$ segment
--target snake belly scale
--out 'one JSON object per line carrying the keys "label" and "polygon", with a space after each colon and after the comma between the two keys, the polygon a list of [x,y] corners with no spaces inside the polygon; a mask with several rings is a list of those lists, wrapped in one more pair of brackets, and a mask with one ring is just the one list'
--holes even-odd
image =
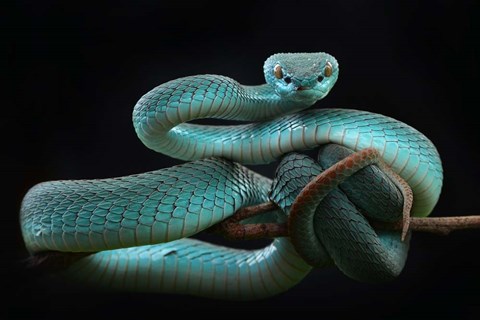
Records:
{"label": "snake belly scale", "polygon": [[[184,293],[228,299],[259,299],[283,292],[303,279],[312,268],[298,254],[288,238],[278,238],[265,248],[251,251],[227,248],[187,238],[229,217],[242,207],[271,200],[278,204],[277,220],[286,221],[293,198],[308,181],[347,153],[374,147],[387,164],[411,186],[414,197],[412,216],[426,216],[431,212],[439,197],[443,180],[441,162],[435,146],[423,134],[402,122],[379,114],[349,109],[324,109],[304,110],[327,95],[338,79],[339,67],[334,57],[325,53],[291,53],[271,55],[264,63],[265,85],[245,86],[228,77],[213,75],[191,76],[170,81],[151,90],[138,101],[133,112],[133,124],[138,137],[150,149],[189,162],[169,168],[119,178],[47,182],[36,185],[26,195],[21,205],[20,222],[27,249],[33,254],[48,251],[75,252],[93,252],[64,271],[71,276],[93,284],[133,290]],[[405,261],[409,243],[398,242],[398,234],[371,230],[362,215],[372,207],[371,217],[392,221],[392,211],[382,214],[386,204],[385,196],[377,196],[378,202],[362,201],[369,196],[358,196],[363,182],[388,181],[376,174],[337,187],[318,206],[314,223],[318,237],[325,247],[322,253],[326,265],[336,264],[347,274],[359,280],[376,281],[368,271],[370,258],[351,259],[352,256],[380,254],[374,268],[390,268],[380,278],[384,280],[398,273]],[[241,164],[265,164],[282,159],[273,181],[246,168]],[[187,123],[200,118],[213,118],[252,121],[246,125],[211,126]],[[294,152],[323,145],[340,145],[330,152],[322,151],[318,162]],[[347,204],[356,194],[360,204]],[[352,239],[363,244],[358,248],[349,244]],[[369,250],[364,243],[375,243],[376,249]],[[359,263],[361,273],[356,273],[354,263]],[[358,221],[354,228],[345,221]]]}

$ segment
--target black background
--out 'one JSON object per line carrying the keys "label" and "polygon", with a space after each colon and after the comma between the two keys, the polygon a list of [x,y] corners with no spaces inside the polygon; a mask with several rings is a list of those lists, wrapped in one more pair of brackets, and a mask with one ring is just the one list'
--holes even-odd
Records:
{"label": "black background", "polygon": [[[2,176],[1,239],[4,291],[8,296],[2,309],[9,317],[118,316],[126,315],[164,317],[166,307],[174,307],[184,314],[188,309],[197,312],[202,307],[214,307],[210,315],[254,317],[259,313],[249,313],[252,307],[284,308],[289,307],[316,308],[315,317],[342,315],[379,317],[436,316],[471,319],[480,317],[479,231],[459,231],[447,237],[415,233],[407,264],[401,276],[392,283],[377,285],[357,283],[335,270],[314,270],[303,282],[284,294],[260,302],[234,303],[180,296],[153,294],[110,294],[87,291],[43,280],[22,268],[27,252],[23,246],[18,223],[19,204],[26,191],[36,183],[47,180],[114,177],[166,167],[181,162],[150,151],[136,137],[131,122],[131,111],[139,97],[156,85],[181,76],[206,73],[224,74],[246,84],[263,83],[262,64],[269,55],[277,52],[324,51],[335,55],[341,66],[339,81],[327,98],[317,103],[317,107],[345,107],[369,110],[397,118],[419,129],[435,143],[442,157],[445,176],[442,195],[433,216],[479,214],[479,120],[473,113],[480,105],[478,89],[480,55],[478,51],[480,11],[475,1],[398,2],[350,1],[264,1],[260,3],[196,1],[179,1],[119,1],[89,6],[82,2],[22,1],[10,3],[1,21],[2,87],[0,121],[2,148],[0,156]],[[270,177],[274,166],[255,167]],[[235,313],[219,311],[221,307],[236,309]]]}

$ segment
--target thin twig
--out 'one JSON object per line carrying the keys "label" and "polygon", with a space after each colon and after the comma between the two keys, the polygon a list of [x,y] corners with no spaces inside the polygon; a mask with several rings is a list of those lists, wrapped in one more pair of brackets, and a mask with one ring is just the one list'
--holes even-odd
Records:
{"label": "thin twig", "polygon": [[215,228],[210,231],[219,234],[225,238],[231,240],[246,240],[269,239],[279,237],[284,237],[288,236],[288,229],[286,223],[271,223],[249,224],[242,224],[234,223],[230,224],[222,222]]}
{"label": "thin twig", "polygon": [[247,207],[242,208],[235,213],[231,218],[231,221],[239,222],[239,221],[271,211],[277,209],[277,207],[274,203],[270,201],[271,202],[267,202]]}
{"label": "thin twig", "polygon": [[288,229],[286,223],[267,223],[245,224],[241,224],[240,221],[249,218],[275,210],[278,207],[272,202],[267,202],[260,204],[242,208],[229,218],[210,228],[208,231],[219,234],[228,239],[233,240],[249,240],[269,238],[282,237],[288,236]]}
{"label": "thin twig", "polygon": [[[426,232],[442,235],[447,235],[453,231],[465,229],[480,229],[480,216],[458,216],[456,217],[428,217],[422,218],[414,217],[410,218],[410,224],[409,229],[413,231]],[[396,223],[371,222],[372,225],[381,229],[394,230],[402,230],[402,226],[401,221]]]}
{"label": "thin twig", "polygon": [[[248,240],[268,238],[283,237],[288,236],[288,228],[286,223],[270,223],[248,224],[241,224],[239,221],[274,210],[278,207],[272,202],[265,202],[265,203],[243,208],[238,211],[231,217],[212,227],[210,231],[221,235],[226,238],[234,240]],[[442,235],[447,235],[452,231],[464,229],[480,229],[480,216],[459,216],[455,217],[430,217],[422,218],[414,217],[410,218],[409,230],[421,232],[427,232]],[[401,231],[403,227],[402,221],[391,223],[375,221],[370,221],[371,225],[375,228],[386,230],[396,230]]]}

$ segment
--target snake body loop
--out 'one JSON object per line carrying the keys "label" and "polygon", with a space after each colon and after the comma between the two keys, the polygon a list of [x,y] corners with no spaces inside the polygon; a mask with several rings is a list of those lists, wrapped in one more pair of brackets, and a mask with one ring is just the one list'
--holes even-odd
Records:
{"label": "snake body loop", "polygon": [[[344,109],[325,109],[302,111],[327,95],[337,80],[339,69],[335,58],[325,53],[303,53],[299,54],[276,54],[267,59],[264,66],[266,85],[245,86],[227,77],[214,75],[193,76],[170,81],[151,90],[138,101],[133,112],[133,125],[140,140],[151,149],[188,162],[174,167],[125,177],[109,179],[45,182],[32,188],[22,202],[20,217],[23,236],[28,250],[33,253],[52,250],[70,252],[96,252],[71,265],[67,273],[86,282],[133,290],[184,293],[230,299],[257,299],[285,291],[303,278],[312,269],[298,254],[288,238],[279,238],[263,249],[250,251],[220,247],[191,239],[184,239],[230,216],[241,207],[271,200],[279,205],[278,220],[286,222],[292,201],[309,180],[339,160],[345,152],[374,148],[388,165],[411,186],[414,198],[412,215],[425,216],[431,212],[439,197],[442,184],[442,168],[438,153],[431,141],[410,126],[389,117],[364,111]],[[398,208],[403,200],[396,189],[377,172],[366,175],[357,174],[334,190],[319,204],[315,204],[315,236],[322,245],[318,259],[323,266],[335,264],[351,277],[366,281],[386,280],[399,273],[405,261],[409,242],[399,242],[398,233],[375,232],[363,216],[391,221],[399,218]],[[285,155],[273,183],[240,164],[270,164]],[[241,125],[209,126],[187,123],[198,118],[232,119],[255,122]],[[292,152],[328,144],[340,145],[329,151],[322,150],[319,163]],[[372,202],[364,198],[365,184],[379,192]]]}

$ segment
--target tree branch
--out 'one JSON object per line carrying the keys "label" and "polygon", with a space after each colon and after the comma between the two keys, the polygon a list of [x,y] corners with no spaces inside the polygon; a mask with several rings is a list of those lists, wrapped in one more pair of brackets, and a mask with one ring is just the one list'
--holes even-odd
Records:
{"label": "tree branch", "polygon": [[208,229],[208,232],[219,234],[225,238],[232,240],[249,240],[282,237],[288,236],[288,229],[286,223],[269,223],[247,224],[241,224],[240,221],[249,218],[275,210],[278,208],[272,201],[256,205],[242,208],[239,210],[232,216]]}
{"label": "tree branch", "polygon": [[[464,229],[480,229],[480,216],[458,216],[456,217],[424,217],[426,218],[411,217],[409,229],[414,231],[434,233],[440,235],[447,235],[453,231]],[[372,226],[388,230],[402,230],[402,222],[391,223],[375,222],[371,221]]]}
{"label": "tree branch", "polygon": [[[243,208],[239,210],[231,217],[210,228],[208,231],[219,234],[228,239],[235,240],[248,240],[269,238],[282,237],[288,236],[288,227],[286,223],[270,223],[248,224],[241,224],[240,221],[261,214],[277,209],[277,206],[272,202],[265,202],[265,203]],[[421,232],[427,232],[442,235],[447,235],[452,231],[464,229],[480,229],[480,216],[459,216],[455,217],[428,217],[424,218],[412,217],[410,219],[409,230]],[[375,228],[386,230],[396,230],[401,231],[403,227],[403,221],[391,223],[375,221],[370,221],[371,225]]]}
{"label": "tree branch", "polygon": [[239,209],[230,219],[230,221],[234,222],[238,222],[242,220],[256,216],[267,212],[272,211],[278,208],[274,203],[270,201],[271,202],[267,202]]}

